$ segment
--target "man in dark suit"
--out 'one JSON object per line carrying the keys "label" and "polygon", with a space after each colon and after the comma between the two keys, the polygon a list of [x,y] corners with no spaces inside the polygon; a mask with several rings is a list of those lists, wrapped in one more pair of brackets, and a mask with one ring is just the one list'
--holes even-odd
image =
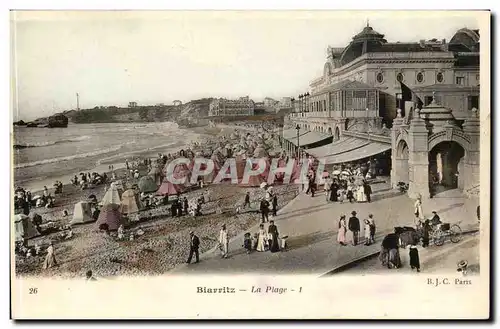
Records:
{"label": "man in dark suit", "polygon": [[196,257],[196,259],[195,263],[199,263],[199,242],[200,244],[199,238],[195,235],[193,231],[191,231],[190,234],[190,251],[188,259],[186,263],[191,263],[191,260],[194,253]]}
{"label": "man in dark suit", "polygon": [[352,242],[354,246],[356,246],[358,242],[359,237],[360,225],[359,219],[356,216],[356,211],[352,211],[352,215],[349,219],[348,224],[348,228],[350,232],[351,230],[352,236]]}
{"label": "man in dark suit", "polygon": [[370,185],[366,182],[364,182],[363,185],[364,192],[366,196],[367,200],[367,202],[371,203],[371,198],[372,190]]}
{"label": "man in dark suit", "polygon": [[270,221],[269,220],[269,210],[270,212],[269,206],[269,202],[263,198],[262,197],[260,205],[260,209],[262,217],[262,223]]}

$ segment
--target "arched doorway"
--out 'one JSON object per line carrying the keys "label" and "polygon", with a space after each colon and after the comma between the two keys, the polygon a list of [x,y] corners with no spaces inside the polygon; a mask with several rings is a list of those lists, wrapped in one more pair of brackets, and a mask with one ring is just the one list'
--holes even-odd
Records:
{"label": "arched doorway", "polygon": [[328,129],[328,133],[331,137],[333,134],[332,129],[330,126]]}
{"label": "arched doorway", "polygon": [[445,191],[454,189],[463,190],[464,186],[464,168],[465,150],[459,143],[452,141],[443,141],[434,146],[429,153],[429,175],[431,195],[435,195]]}
{"label": "arched doorway", "polygon": [[339,127],[336,127],[335,130],[334,140],[339,140],[340,138],[340,131]]}
{"label": "arched doorway", "polygon": [[403,182],[409,184],[409,149],[408,145],[405,140],[400,140],[396,148],[396,152],[395,157],[396,161],[396,167],[393,169],[396,170],[397,180],[399,180],[395,183]]}

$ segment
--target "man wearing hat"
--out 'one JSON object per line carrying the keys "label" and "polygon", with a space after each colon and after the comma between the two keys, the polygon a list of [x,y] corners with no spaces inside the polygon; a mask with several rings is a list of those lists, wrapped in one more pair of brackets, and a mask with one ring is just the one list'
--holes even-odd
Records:
{"label": "man wearing hat", "polygon": [[199,262],[199,242],[200,244],[199,238],[195,235],[193,231],[191,231],[190,234],[190,251],[188,259],[186,263],[190,264],[193,254],[195,254],[196,258],[195,264]]}
{"label": "man wearing hat", "polygon": [[352,211],[352,215],[349,219],[348,224],[348,228],[352,233],[352,242],[354,246],[356,246],[358,242],[359,237],[360,225],[359,219],[356,216],[356,211]]}
{"label": "man wearing hat", "polygon": [[433,217],[432,216],[430,223],[431,221],[431,225],[436,226],[442,223],[441,222],[441,221],[439,216],[436,211],[432,211]]}

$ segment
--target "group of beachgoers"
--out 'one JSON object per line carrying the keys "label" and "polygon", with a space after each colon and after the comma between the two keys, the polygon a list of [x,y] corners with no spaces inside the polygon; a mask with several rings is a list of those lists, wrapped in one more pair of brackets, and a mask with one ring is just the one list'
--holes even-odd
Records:
{"label": "group of beachgoers", "polygon": [[85,173],[81,172],[80,175],[80,179],[78,179],[78,175],[75,175],[71,180],[71,184],[75,186],[79,186],[82,190],[88,189],[98,185],[104,184],[108,181],[108,177],[106,173],[100,174],[96,172],[89,173]]}
{"label": "group of beachgoers", "polygon": [[[51,208],[55,206],[55,197],[51,195],[46,185],[44,186],[42,194],[32,195],[31,191],[25,189],[21,187],[17,187],[15,190],[14,199],[14,208],[16,213],[20,212],[27,216],[28,216],[33,208],[39,208],[43,207],[47,208]],[[63,184],[57,180],[54,185],[55,187],[55,194],[61,194],[62,192]]]}

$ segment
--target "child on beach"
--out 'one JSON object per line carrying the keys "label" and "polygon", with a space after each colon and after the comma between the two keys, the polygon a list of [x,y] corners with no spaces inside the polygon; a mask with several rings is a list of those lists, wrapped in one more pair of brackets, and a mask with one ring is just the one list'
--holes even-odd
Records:
{"label": "child on beach", "polygon": [[252,243],[251,234],[247,232],[247,233],[244,234],[244,241],[243,246],[246,250],[246,253],[249,254],[251,252],[252,248]]}

